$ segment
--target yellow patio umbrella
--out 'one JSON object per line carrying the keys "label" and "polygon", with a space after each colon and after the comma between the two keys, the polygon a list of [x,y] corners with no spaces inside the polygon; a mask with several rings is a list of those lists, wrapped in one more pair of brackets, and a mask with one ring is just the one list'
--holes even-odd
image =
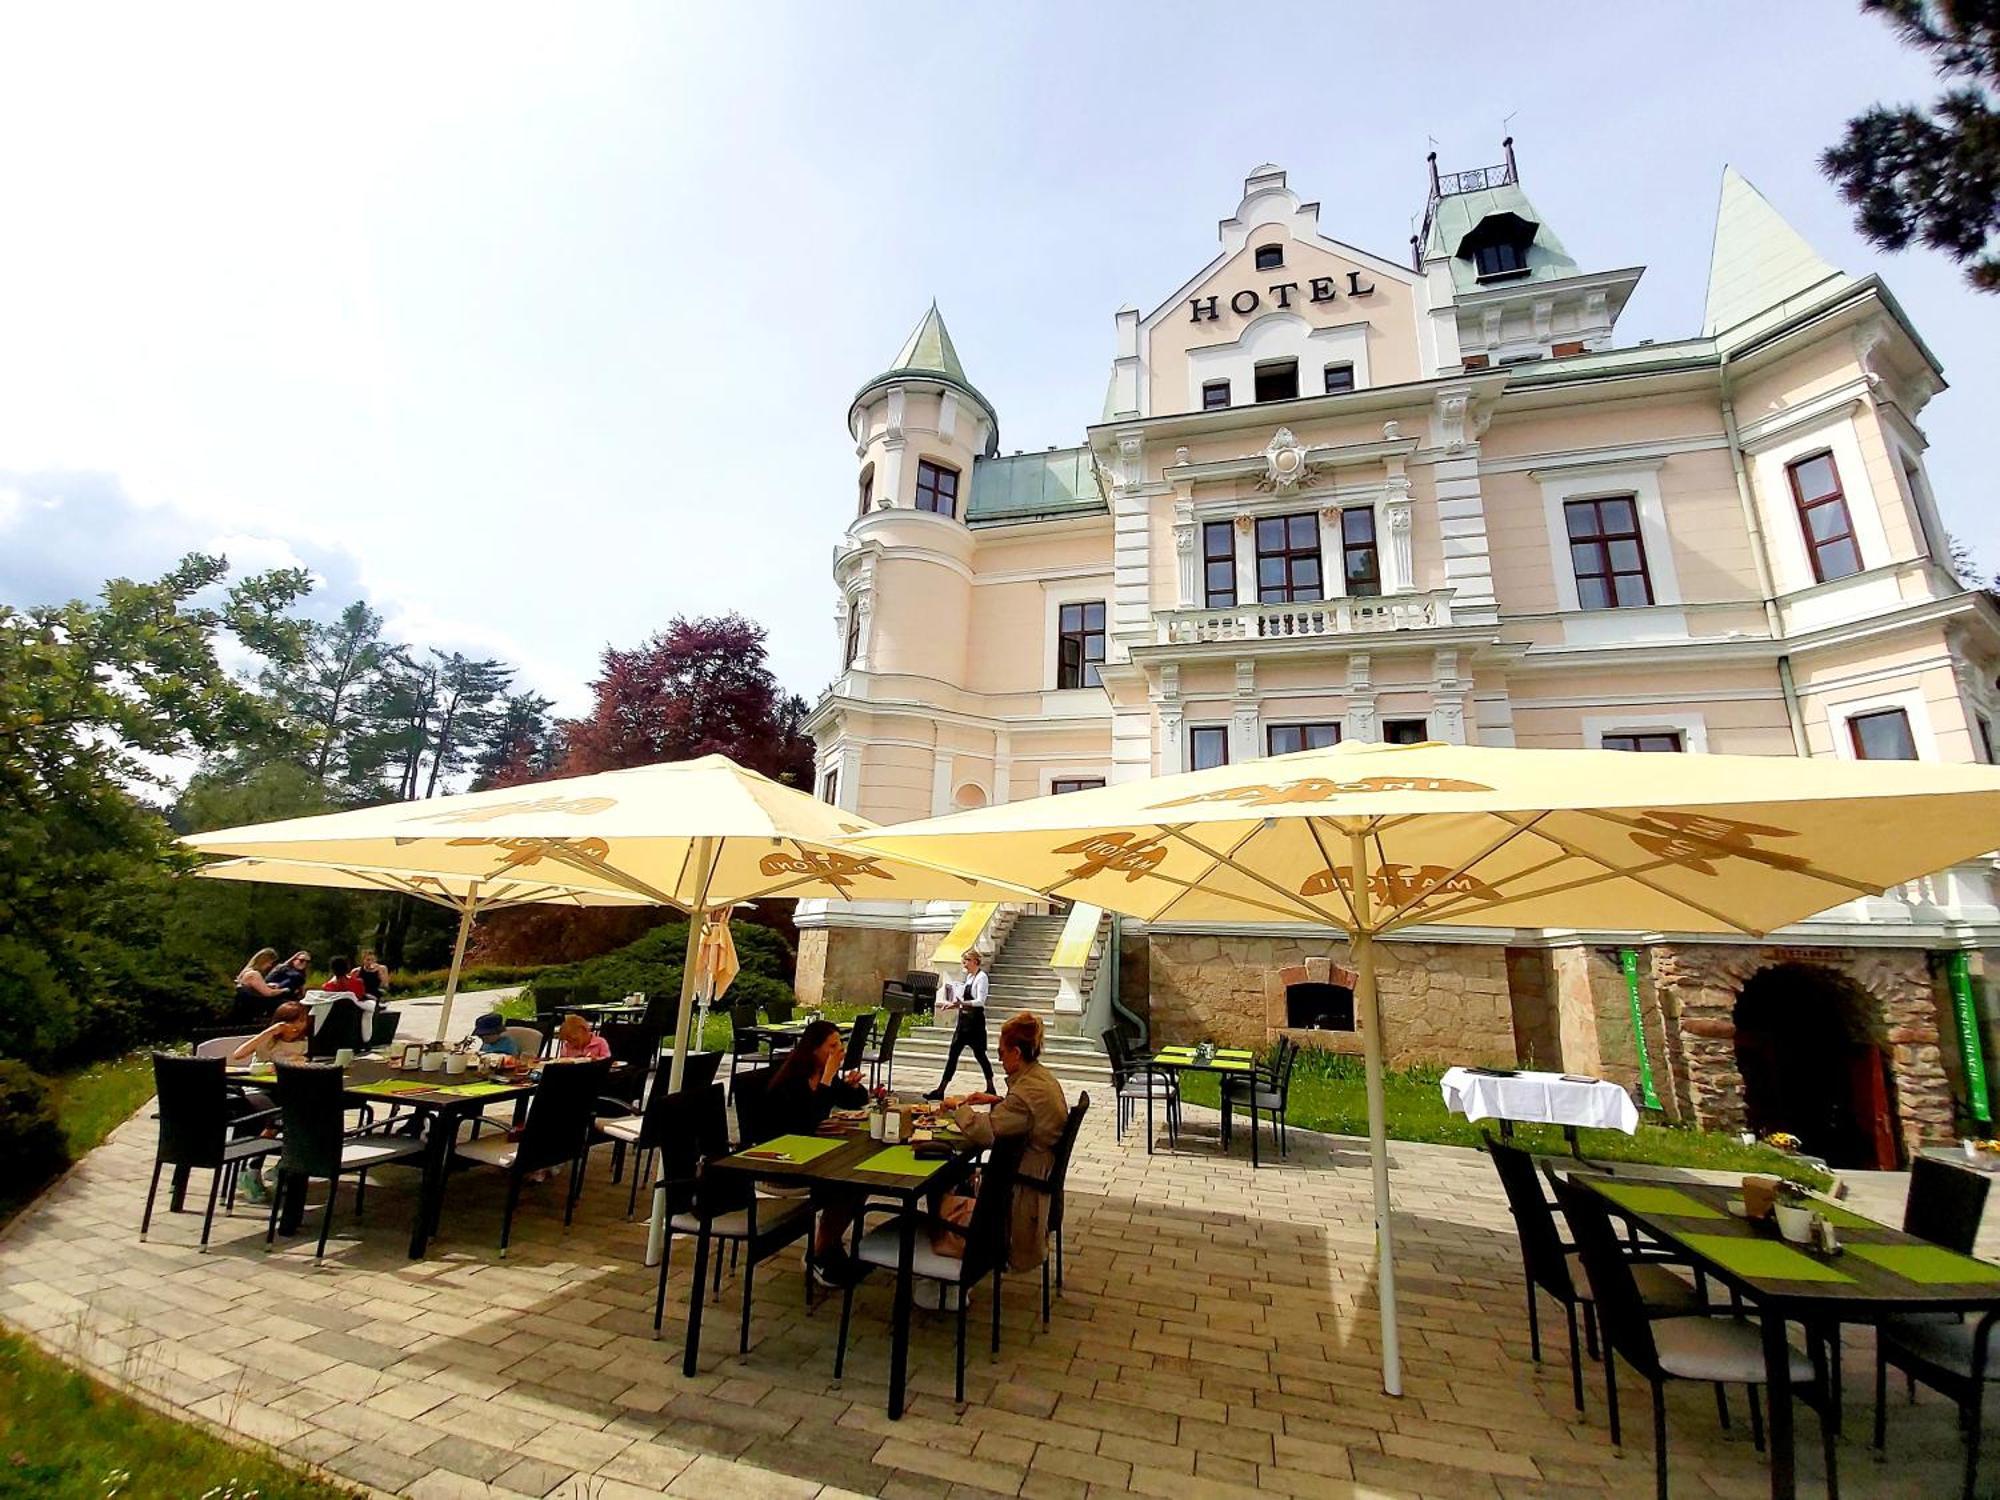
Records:
{"label": "yellow patio umbrella", "polygon": [[[206,853],[418,873],[444,880],[544,880],[559,887],[625,896],[697,913],[764,898],[793,897],[842,901],[1007,900],[1030,895],[1019,888],[847,846],[844,839],[876,825],[715,754],[697,759],[194,834],[181,842]],[[669,1087],[680,1086],[698,966],[699,922],[690,922]]]}
{"label": "yellow patio umbrella", "polygon": [[1148,920],[1236,923],[1307,922],[1349,935],[1363,1035],[1378,1248],[1385,1391],[1401,1394],[1383,1097],[1383,1047],[1375,985],[1374,942],[1384,934],[1418,925],[1758,934],[2000,847],[2000,770],[1984,766],[1485,748],[1427,743],[1408,747],[1354,744],[971,811],[857,836],[856,846],[894,857],[927,859]]}
{"label": "yellow patio umbrella", "polygon": [[563,885],[560,881],[538,878],[486,878],[359,866],[320,864],[299,860],[246,857],[221,860],[195,869],[193,875],[207,879],[339,889],[410,896],[460,913],[460,920],[436,1031],[438,1041],[446,1036],[470,933],[476,915],[535,903],[584,907],[648,905],[646,899],[632,894]]}

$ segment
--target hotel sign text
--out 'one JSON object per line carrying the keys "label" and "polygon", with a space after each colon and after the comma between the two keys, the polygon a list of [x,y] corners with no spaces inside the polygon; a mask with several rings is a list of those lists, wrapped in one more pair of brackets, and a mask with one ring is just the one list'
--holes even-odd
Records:
{"label": "hotel sign text", "polygon": [[[1314,277],[1304,284],[1309,302],[1315,304],[1336,301],[1339,294],[1333,277]],[[1220,320],[1220,294],[1190,298],[1191,321]],[[1240,315],[1251,315],[1263,305],[1263,298],[1257,290],[1246,288],[1233,293],[1229,302],[1230,310]],[[1294,294],[1301,290],[1301,282],[1285,282],[1268,286],[1265,290],[1278,308],[1291,308]],[[1372,283],[1363,284],[1361,271],[1348,271],[1347,275],[1347,296],[1364,297],[1373,294],[1376,289]]]}

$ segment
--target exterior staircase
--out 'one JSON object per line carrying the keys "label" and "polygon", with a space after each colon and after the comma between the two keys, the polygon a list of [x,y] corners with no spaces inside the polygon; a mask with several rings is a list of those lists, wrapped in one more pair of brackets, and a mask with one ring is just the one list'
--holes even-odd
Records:
{"label": "exterior staircase", "polygon": [[[1107,1098],[1111,1087],[1110,1063],[1098,1038],[1073,1034],[1079,1019],[1073,1013],[1059,1016],[1055,1009],[1059,984],[1049,965],[1065,923],[1065,916],[1021,914],[1012,918],[987,969],[989,1052],[1000,1089],[1004,1091],[998,1056],[998,1030],[1007,1017],[1025,1009],[1040,1014],[1045,1026],[1044,1064],[1072,1089],[1081,1086]],[[899,1091],[927,1088],[936,1083],[949,1048],[952,1026],[927,1025],[903,1029],[895,1051],[895,1075]],[[964,1055],[949,1089],[963,1093],[982,1087],[976,1061]],[[1104,958],[1099,951],[1093,954],[1085,985]]]}

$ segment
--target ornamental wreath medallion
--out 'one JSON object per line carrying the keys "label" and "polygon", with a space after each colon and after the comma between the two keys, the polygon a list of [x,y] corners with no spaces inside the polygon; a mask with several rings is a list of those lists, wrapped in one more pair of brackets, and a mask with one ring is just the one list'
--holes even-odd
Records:
{"label": "ornamental wreath medallion", "polygon": [[1307,461],[1307,451],[1288,428],[1280,427],[1263,452],[1266,470],[1259,487],[1273,488],[1281,492],[1291,490],[1311,474],[1311,467]]}

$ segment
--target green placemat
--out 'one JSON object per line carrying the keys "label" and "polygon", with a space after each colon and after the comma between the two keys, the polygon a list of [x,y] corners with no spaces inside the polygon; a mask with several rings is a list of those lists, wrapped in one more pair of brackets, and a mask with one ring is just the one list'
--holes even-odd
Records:
{"label": "green placemat", "polygon": [[1722,1212],[1703,1203],[1677,1188],[1641,1183],[1593,1182],[1592,1186],[1603,1195],[1624,1207],[1636,1212],[1700,1219],[1720,1219],[1724,1217]]}
{"label": "green placemat", "polygon": [[1206,1066],[1218,1071],[1244,1072],[1251,1071],[1254,1065],[1250,1059],[1238,1060],[1218,1057]]}
{"label": "green placemat", "polygon": [[842,1139],[828,1139],[792,1133],[764,1141],[738,1154],[752,1160],[782,1161],[792,1165],[805,1165],[842,1145]]}
{"label": "green placemat", "polygon": [[1739,1275],[1776,1280],[1853,1283],[1853,1278],[1781,1241],[1728,1235],[1692,1234],[1680,1237],[1687,1246]]}
{"label": "green placemat", "polygon": [[1881,1229],[1889,1227],[1881,1223],[1819,1199],[1814,1199],[1807,1205],[1839,1228],[1868,1229]]}
{"label": "green placemat", "polygon": [[411,1079],[388,1079],[369,1083],[352,1085],[348,1091],[354,1093],[383,1096],[391,1096],[419,1092],[430,1092],[436,1086],[428,1082]]}
{"label": "green placemat", "polygon": [[484,1081],[464,1083],[449,1083],[433,1086],[442,1091],[456,1094],[466,1097],[484,1097],[496,1094],[510,1092],[522,1086],[518,1084]]}
{"label": "green placemat", "polygon": [[858,1169],[902,1176],[927,1177],[946,1164],[944,1159],[918,1159],[911,1145],[895,1145],[884,1149],[860,1163]]}
{"label": "green placemat", "polygon": [[1853,1244],[1846,1247],[1849,1252],[1914,1283],[1926,1285],[1988,1283],[2000,1280],[2000,1267],[1962,1255],[1940,1246],[1924,1244]]}

